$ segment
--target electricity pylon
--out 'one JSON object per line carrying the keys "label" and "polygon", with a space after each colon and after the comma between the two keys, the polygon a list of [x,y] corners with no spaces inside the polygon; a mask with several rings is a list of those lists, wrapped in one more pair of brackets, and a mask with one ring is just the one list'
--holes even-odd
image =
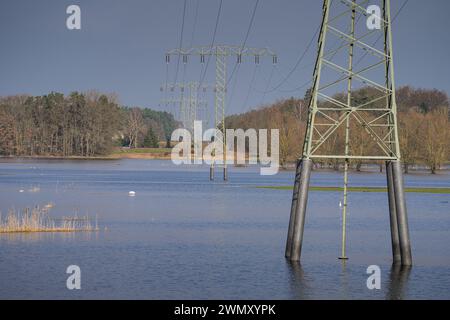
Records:
{"label": "electricity pylon", "polygon": [[180,93],[180,97],[176,98],[169,98],[162,100],[163,104],[174,104],[179,105],[179,113],[178,120],[182,123],[184,128],[188,130],[193,134],[194,126],[194,121],[202,121],[207,123],[209,116],[207,110],[208,103],[205,99],[199,98],[199,90],[206,92],[207,86],[205,85],[200,86],[199,82],[192,81],[194,82],[177,83],[173,84],[167,84],[161,88],[161,91],[169,91],[174,92],[177,88]]}
{"label": "electricity pylon", "polygon": [[[345,161],[344,182],[344,200],[342,214],[342,252],[341,259],[345,259],[347,199],[349,161],[377,160],[386,162],[392,246],[394,264],[411,265],[412,261],[399,145],[393,59],[390,0],[378,0],[378,6],[373,6],[374,2],[366,0],[344,0],[340,1],[324,0],[322,23],[318,44],[318,49],[313,78],[312,92],[308,110],[307,128],[304,141],[302,155],[297,164],[285,256],[292,261],[300,261],[312,160],[329,159],[340,159]],[[343,136],[344,144],[335,143]],[[384,41],[377,45],[380,36]]]}
{"label": "electricity pylon", "polygon": [[[166,63],[170,63],[170,56],[177,55],[183,57],[183,63],[187,63],[188,56],[195,55],[200,56],[200,61],[203,65],[207,56],[215,56],[215,72],[216,76],[215,81],[215,103],[214,122],[215,128],[222,131],[222,137],[214,137],[214,143],[221,142],[223,146],[223,179],[227,181],[227,154],[225,118],[226,114],[226,96],[228,79],[227,78],[227,58],[230,56],[236,56],[236,62],[240,65],[243,56],[253,56],[256,64],[260,63],[260,57],[267,56],[272,56],[272,63],[277,64],[277,55],[267,48],[255,48],[238,46],[222,45],[216,45],[214,46],[204,46],[188,48],[179,48],[168,51],[166,55]],[[214,167],[216,160],[214,151],[210,169],[210,180],[214,180]]]}

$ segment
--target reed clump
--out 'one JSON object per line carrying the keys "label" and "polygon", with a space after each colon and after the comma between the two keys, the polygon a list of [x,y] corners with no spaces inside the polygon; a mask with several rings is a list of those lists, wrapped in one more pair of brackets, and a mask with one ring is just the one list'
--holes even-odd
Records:
{"label": "reed clump", "polygon": [[49,216],[49,207],[48,205],[43,208],[36,207],[32,209],[26,208],[21,211],[10,209],[4,220],[0,212],[0,233],[17,233],[40,232],[66,232],[89,231],[98,231],[97,218],[94,225],[93,225],[89,216],[80,216],[64,217],[56,219]]}

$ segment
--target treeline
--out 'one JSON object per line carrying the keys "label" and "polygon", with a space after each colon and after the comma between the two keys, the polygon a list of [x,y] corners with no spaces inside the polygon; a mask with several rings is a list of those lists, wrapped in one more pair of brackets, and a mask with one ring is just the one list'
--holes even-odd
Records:
{"label": "treeline", "polygon": [[146,144],[150,146],[157,146],[160,140],[165,141],[178,124],[170,113],[155,111],[150,109],[130,108],[120,106],[115,96],[91,92],[84,93],[74,92],[66,96],[60,93],[52,93],[42,96],[32,96],[20,95],[0,98],[0,155],[12,156],[81,156],[85,157],[109,154],[114,146],[126,145],[139,146]]}
{"label": "treeline", "polygon": [[163,141],[166,146],[170,146],[170,138],[173,131],[181,125],[179,122],[175,121],[172,114],[164,111],[156,111],[151,109],[134,107],[132,108],[124,107],[124,120],[121,132],[122,134],[120,144],[131,148],[146,147],[160,147],[159,142]]}
{"label": "treeline", "polygon": [[[438,90],[415,89],[408,86],[397,89],[397,96],[399,127],[399,137],[402,156],[406,172],[412,166],[425,165],[434,173],[450,160],[450,135],[449,112],[449,101],[446,93]],[[246,113],[227,117],[226,124],[228,128],[256,128],[279,129],[280,137],[280,163],[284,165],[289,162],[293,162],[301,155],[307,117],[307,102],[309,98],[308,92],[303,99],[290,98]],[[373,139],[366,139],[363,126],[354,126],[349,129],[353,132],[350,142],[350,149],[356,154],[368,154],[377,148]],[[327,154],[339,153],[338,149],[344,145],[344,132],[338,132],[322,146],[322,151]],[[354,99],[358,102],[370,101],[374,94],[371,88],[362,88],[354,93]],[[336,160],[322,160],[316,162],[320,165],[337,169],[342,165],[342,161]],[[352,164],[358,172],[364,162],[360,160],[353,160]],[[332,98],[345,101],[345,95],[337,94]]]}

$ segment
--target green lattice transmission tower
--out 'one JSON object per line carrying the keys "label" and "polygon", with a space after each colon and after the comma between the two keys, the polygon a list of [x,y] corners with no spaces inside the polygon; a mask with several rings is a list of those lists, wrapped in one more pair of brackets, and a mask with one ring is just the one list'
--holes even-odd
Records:
{"label": "green lattice transmission tower", "polygon": [[[214,142],[220,142],[223,147],[223,178],[227,181],[227,153],[225,120],[226,114],[226,103],[227,85],[229,81],[227,77],[227,59],[231,56],[235,56],[237,65],[241,63],[244,56],[253,56],[256,64],[259,64],[261,57],[267,56],[271,56],[273,64],[277,64],[277,55],[268,48],[257,48],[241,46],[225,45],[215,45],[213,46],[203,46],[197,47],[172,49],[166,53],[166,63],[170,63],[170,57],[174,55],[183,57],[183,63],[187,63],[188,57],[193,55],[200,56],[200,62],[205,65],[206,58],[215,57],[215,78],[214,117],[214,122],[215,128],[223,131],[222,141],[219,141],[220,137],[215,137]],[[214,180],[214,166],[216,162],[220,162],[214,152],[210,172],[210,179]]]}
{"label": "green lattice transmission tower", "polygon": [[394,262],[410,266],[412,262],[407,217],[403,186],[402,170],[398,134],[393,60],[390,0],[324,0],[322,22],[318,43],[318,49],[309,104],[307,128],[301,157],[297,165],[286,250],[286,257],[294,262],[300,260],[309,183],[313,161],[343,160],[345,164],[344,177],[344,197],[342,213],[342,259],[347,259],[345,252],[345,231],[347,207],[348,168],[351,161],[386,161],[387,180],[393,254]]}
{"label": "green lattice transmission tower", "polygon": [[179,92],[179,96],[175,98],[166,98],[161,101],[164,105],[173,104],[178,105],[178,114],[177,119],[182,123],[184,128],[188,130],[193,134],[195,121],[202,121],[206,126],[208,123],[209,117],[207,101],[198,94],[201,90],[204,94],[209,86],[205,85],[199,85],[201,83],[194,81],[180,83],[166,84],[161,87],[161,91],[170,92]]}

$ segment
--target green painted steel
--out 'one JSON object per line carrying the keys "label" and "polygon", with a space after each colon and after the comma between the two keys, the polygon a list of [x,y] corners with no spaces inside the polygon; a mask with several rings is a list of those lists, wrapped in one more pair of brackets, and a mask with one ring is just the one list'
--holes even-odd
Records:
{"label": "green painted steel", "polygon": [[[302,157],[309,159],[330,158],[345,159],[347,164],[349,159],[376,160],[400,160],[401,156],[399,147],[396,108],[391,21],[389,0],[381,1],[382,7],[380,20],[381,28],[372,30],[360,30],[367,27],[365,23],[358,22],[356,18],[358,14],[363,17],[368,16],[364,7],[369,1],[365,0],[358,2],[354,0],[336,1],[324,0],[323,11],[323,21],[319,36],[317,57],[313,77],[312,91],[308,109],[308,123],[304,143]],[[353,130],[355,126],[363,128],[367,136],[367,141],[374,141],[377,147],[374,153],[364,154],[352,148]],[[355,81],[379,94],[368,101],[358,101],[352,97]],[[330,143],[345,131],[345,147],[338,152],[332,153],[326,150],[325,145]],[[327,91],[346,81],[348,85],[346,99],[337,99]],[[376,34],[383,36],[384,43],[380,49],[363,41]],[[362,62],[369,61],[361,68],[357,70],[354,62],[355,48],[367,56]],[[339,23],[346,19],[350,19],[350,30],[344,29]],[[334,40],[342,41],[337,48],[332,48],[328,44]],[[342,59],[342,52],[347,49],[347,59]],[[335,73],[335,77],[329,75],[330,71]],[[324,78],[323,73],[327,73],[328,77]]]}
{"label": "green painted steel", "polygon": [[[410,240],[402,174],[397,122],[397,106],[396,106],[390,6],[390,0],[379,0],[380,17],[364,6],[369,6],[369,0],[324,0],[322,22],[318,43],[318,48],[309,103],[307,125],[301,157],[298,162],[295,179],[285,256],[292,261],[300,260],[309,184],[312,160],[329,159],[344,160],[344,190],[342,209],[342,225],[341,254],[338,259],[346,260],[346,223],[348,203],[348,171],[351,160],[375,160],[387,162],[387,175],[393,257],[393,262],[408,266],[412,264]],[[368,96],[362,98],[357,96],[357,90],[366,90]],[[372,143],[374,148],[355,147],[357,141],[361,145]],[[372,28],[369,24],[369,19],[374,19],[380,24]],[[379,39],[371,45],[367,43],[377,34]],[[340,43],[336,49],[332,44],[333,37]],[[382,48],[376,48],[377,41],[383,39]],[[340,84],[346,86],[341,92],[337,88]],[[355,62],[356,54],[360,53],[360,59]],[[367,21],[360,22],[363,16]],[[358,67],[360,62],[364,63],[362,67]],[[340,147],[339,141],[344,141]],[[345,91],[345,95],[338,94]]]}
{"label": "green painted steel", "polygon": [[[255,63],[259,64],[260,57],[271,56],[274,64],[277,62],[277,56],[271,49],[226,45],[216,45],[212,46],[205,46],[186,48],[179,48],[171,50],[166,53],[166,62],[170,61],[170,56],[174,55],[183,57],[184,61],[187,61],[187,57],[192,56],[200,56],[200,62],[205,63],[205,56],[215,56],[215,77],[214,122],[215,127],[223,132],[222,137],[218,137],[214,141],[223,143],[223,158],[227,160],[226,135],[226,128],[225,124],[226,110],[226,99],[228,79],[227,78],[227,58],[233,56],[237,56],[237,63],[242,63],[242,56],[250,56],[254,57]],[[211,166],[210,175],[210,180],[214,179],[214,167],[217,161],[214,156]],[[227,171],[227,163],[225,160],[222,165],[223,169],[223,176],[224,180],[228,180]]]}
{"label": "green painted steel", "polygon": [[208,115],[207,108],[208,104],[206,100],[199,98],[199,90],[208,88],[204,85],[200,86],[199,82],[191,81],[193,82],[184,82],[172,84],[167,84],[161,89],[167,91],[172,91],[176,89],[180,90],[180,96],[176,98],[167,98],[162,100],[163,104],[174,104],[179,105],[179,115],[178,120],[182,123],[184,128],[188,130],[193,134],[194,126],[194,121],[202,121],[207,123],[208,119]]}

